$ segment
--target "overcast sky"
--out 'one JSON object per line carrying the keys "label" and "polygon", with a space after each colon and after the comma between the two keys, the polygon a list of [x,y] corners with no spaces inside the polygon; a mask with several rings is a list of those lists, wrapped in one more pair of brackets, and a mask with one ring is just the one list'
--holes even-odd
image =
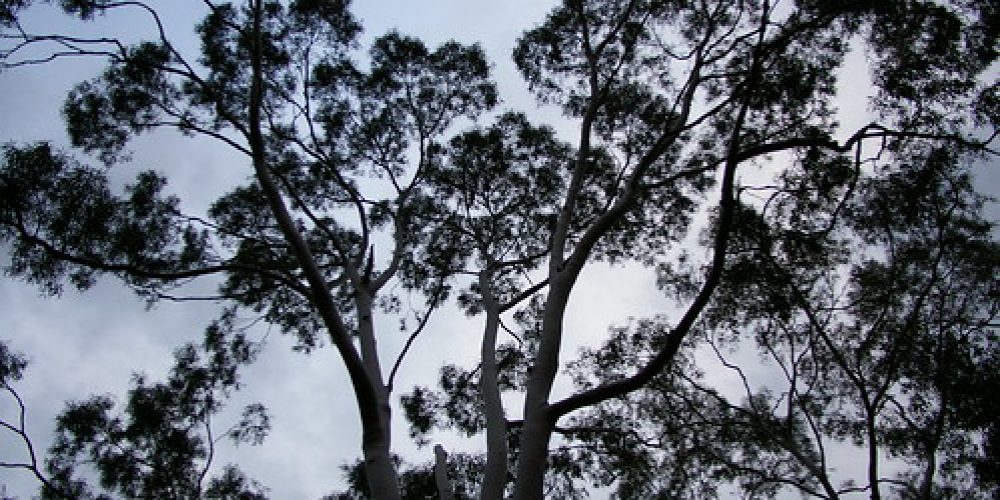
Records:
{"label": "overcast sky", "polygon": [[[147,312],[143,303],[112,280],[102,280],[95,288],[82,294],[68,289],[60,299],[44,297],[34,288],[6,278],[0,281],[0,317],[5,318],[0,336],[16,350],[29,354],[32,363],[18,389],[28,406],[28,427],[38,450],[45,450],[54,427],[53,420],[67,400],[80,400],[95,394],[124,395],[132,372],[143,372],[155,380],[162,377],[172,364],[171,352],[184,341],[196,339],[218,310],[214,305],[199,303],[160,303]],[[339,465],[360,457],[360,431],[356,406],[339,357],[330,346],[307,355],[291,352],[291,340],[276,333],[268,337],[267,346],[259,361],[244,372],[247,389],[232,400],[232,408],[251,401],[263,401],[272,413],[274,430],[262,446],[222,451],[216,463],[238,462],[243,470],[270,488],[273,498],[316,498],[342,486]],[[414,2],[402,0],[358,2],[353,9],[366,27],[361,46],[390,29],[420,37],[431,47],[450,39],[482,44],[495,68],[504,108],[531,110],[536,108],[508,57],[518,33],[540,21],[552,2],[535,0]],[[111,174],[120,185],[141,169],[154,168],[169,173],[171,191],[180,194],[187,210],[200,214],[218,196],[251,175],[245,160],[207,141],[192,140],[168,133],[141,137],[132,146],[133,162],[115,167]],[[75,83],[98,74],[103,65],[93,60],[65,60],[44,66],[0,73],[0,142],[46,139],[62,145],[67,142],[59,111],[67,90]],[[479,324],[447,312],[437,316],[400,371],[401,389],[418,382],[432,386],[441,363],[469,361],[478,350]],[[47,6],[29,11],[24,26],[40,31],[81,30],[95,34],[106,30],[151,33],[141,16],[121,15],[84,27]],[[191,0],[155,1],[175,42],[190,53],[197,47],[191,27],[204,13],[202,2]],[[27,473],[0,469],[0,481],[8,494],[27,498],[37,490],[37,482]],[[395,420],[395,450],[417,462],[433,458],[429,448],[418,450],[408,442],[404,420],[400,414]],[[615,302],[632,306],[636,315],[644,302],[638,294],[646,287],[623,287],[637,293],[595,298],[608,306]],[[0,435],[0,451],[5,459],[22,446],[8,435]],[[384,355],[391,362],[403,339],[380,338]],[[451,451],[478,449],[480,442],[446,442]],[[14,406],[8,397],[0,400],[0,412],[9,417]],[[383,330],[396,331],[391,322]]]}
{"label": "overcast sky", "polygon": [[[148,312],[143,303],[112,280],[103,280],[93,289],[82,294],[68,289],[61,298],[43,298],[35,288],[7,279],[0,279],[0,337],[33,361],[17,388],[28,406],[29,430],[39,451],[46,448],[53,429],[53,420],[67,400],[80,400],[95,394],[123,395],[132,373],[141,372],[158,381],[171,365],[171,351],[184,341],[196,339],[219,309],[207,303],[160,303]],[[267,337],[267,346],[259,361],[245,371],[246,390],[233,399],[232,406],[261,400],[272,413],[273,432],[261,447],[224,448],[217,458],[217,465],[233,462],[267,486],[275,499],[316,498],[342,486],[338,466],[360,456],[360,428],[350,387],[336,352],[328,346],[309,355],[291,352],[291,341],[275,332]],[[504,108],[529,112],[538,121],[555,124],[572,139],[557,113],[537,107],[510,61],[511,48],[519,33],[539,22],[554,1],[530,0],[374,0],[357,2],[354,11],[365,23],[364,44],[391,28],[420,37],[431,47],[448,39],[481,43],[494,66]],[[170,174],[170,191],[181,194],[187,210],[200,214],[219,195],[244,182],[251,173],[247,161],[207,141],[192,140],[168,133],[141,137],[132,145],[135,160],[112,171],[119,184],[142,169],[155,168]],[[66,141],[59,110],[68,87],[99,72],[102,66],[95,61],[77,60],[0,73],[0,142],[45,139],[64,145]],[[610,323],[622,324],[628,317],[668,311],[671,303],[654,289],[652,274],[597,266],[587,270],[569,308],[567,331],[573,333],[563,350],[571,354],[582,344],[595,344]],[[433,385],[440,364],[473,360],[479,348],[480,322],[463,318],[452,310],[436,315],[399,373],[400,390],[417,383]],[[162,7],[169,34],[191,53],[196,47],[190,27],[203,13],[202,2],[194,0],[150,1]],[[7,494],[27,498],[37,490],[37,482],[27,473],[0,469],[0,487],[5,486]],[[407,441],[404,418],[396,412],[393,449],[413,461],[431,460],[430,448],[418,449]],[[845,126],[865,123],[863,99],[867,80],[857,74],[847,80],[846,95],[855,95],[852,114],[844,115]],[[39,31],[58,30],[71,23],[48,6],[31,11],[24,24]],[[134,30],[150,26],[137,17],[125,17],[84,28],[98,32],[111,26],[143,36]],[[442,441],[450,451],[479,450],[482,441],[443,436]],[[379,338],[387,364],[391,362],[404,339],[391,336]],[[7,435],[0,435],[0,459],[12,458],[22,448]],[[9,418],[13,409],[12,401],[0,395],[0,413]],[[260,338],[268,333],[264,327],[253,331]],[[388,322],[383,330],[392,334],[395,325]],[[996,186],[995,171],[987,185]]]}

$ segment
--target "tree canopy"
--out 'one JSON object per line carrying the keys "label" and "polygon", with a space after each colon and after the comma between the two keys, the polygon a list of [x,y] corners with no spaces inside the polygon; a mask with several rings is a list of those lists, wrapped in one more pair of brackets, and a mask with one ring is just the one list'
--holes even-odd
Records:
{"label": "tree canopy", "polygon": [[[180,346],[164,382],[136,375],[122,405],[103,395],[67,403],[47,453],[37,451],[25,427],[26,402],[15,386],[30,371],[25,356],[0,342],[0,385],[16,404],[15,418],[0,422],[25,447],[26,459],[0,457],[0,467],[34,474],[44,498],[267,498],[268,490],[236,466],[213,466],[220,438],[252,444],[264,441],[272,423],[262,403],[246,405],[233,426],[219,432],[212,419],[241,385],[240,369],[254,360],[260,347],[234,318],[244,312],[294,338],[297,351],[336,350],[348,380],[331,388],[352,397],[362,431],[356,464],[339,464],[348,488],[326,498],[579,498],[592,486],[612,487],[620,498],[772,497],[785,490],[812,497],[991,498],[998,494],[997,326],[1000,250],[975,181],[975,170],[996,161],[1000,100],[996,71],[1000,14],[990,1],[564,0],[516,40],[512,60],[541,108],[560,110],[559,130],[540,113],[504,108],[484,48],[450,41],[434,46],[397,31],[377,35],[361,50],[361,25],[347,0],[191,2],[204,10],[194,52],[167,34],[156,2],[103,0],[19,1],[0,5],[2,71],[37,71],[54,60],[78,56],[103,59],[104,72],[71,88],[62,109],[71,150],[46,142],[4,144],[0,161],[0,238],[7,254],[6,274],[56,296],[67,286],[85,290],[107,275],[149,302],[211,299],[221,311],[200,342]],[[199,214],[186,213],[181,194],[169,194],[170,170],[143,170],[119,190],[109,172],[126,167],[135,138],[162,129],[211,140],[241,156],[247,177]],[[606,339],[567,360],[568,307],[588,267],[623,264],[656,280],[665,307],[609,325]],[[477,359],[442,366],[438,380],[401,380],[399,370],[415,341],[435,342],[431,316],[462,312],[482,328]],[[81,24],[122,9],[139,10],[155,31],[151,39],[33,32],[21,16],[50,2]],[[841,109],[848,55],[863,52],[872,84],[866,110]],[[420,446],[453,432],[474,443],[459,451],[436,446],[417,459],[394,454],[399,412]],[[839,474],[835,448],[863,456],[864,473],[852,478]],[[385,318],[398,319],[405,339],[400,353],[386,351]],[[194,280],[207,280],[218,288],[210,298],[189,294]],[[838,122],[846,114],[865,112],[871,119],[853,129]],[[554,389],[560,371],[573,381],[567,397]]]}

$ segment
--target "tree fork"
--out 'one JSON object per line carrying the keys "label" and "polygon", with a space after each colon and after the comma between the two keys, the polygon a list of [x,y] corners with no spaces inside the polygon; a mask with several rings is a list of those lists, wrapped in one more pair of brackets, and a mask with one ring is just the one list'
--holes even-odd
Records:
{"label": "tree fork", "polygon": [[389,453],[388,432],[382,418],[377,390],[347,333],[347,329],[333,304],[333,299],[326,287],[325,281],[307,244],[295,225],[265,161],[264,141],[260,123],[263,100],[262,35],[263,0],[251,0],[253,9],[253,27],[252,78],[250,93],[249,114],[250,141],[255,172],[284,236],[291,246],[301,266],[310,285],[311,297],[344,361],[349,373],[361,415],[363,429],[362,446],[365,457],[365,465],[370,491],[376,500],[394,500],[400,498],[397,474]]}

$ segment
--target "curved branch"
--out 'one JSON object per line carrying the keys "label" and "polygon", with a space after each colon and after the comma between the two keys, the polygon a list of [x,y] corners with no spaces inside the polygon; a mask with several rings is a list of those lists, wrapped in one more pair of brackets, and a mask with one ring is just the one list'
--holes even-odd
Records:
{"label": "curved branch", "polygon": [[422,317],[420,317],[418,325],[412,334],[408,338],[403,348],[397,357],[390,372],[386,385],[387,392],[391,393],[393,388],[394,380],[398,370],[408,351],[416,339],[424,329],[429,318],[433,310],[437,308],[439,304],[438,300],[440,291],[432,300]]}
{"label": "curved branch", "polygon": [[742,150],[738,156],[739,161],[744,161],[760,156],[800,147],[815,147],[827,149],[840,153],[845,153],[851,150],[857,144],[867,139],[878,138],[878,139],[897,138],[927,139],[953,142],[972,149],[987,152],[994,155],[1000,155],[1000,151],[988,147],[989,141],[980,142],[971,140],[956,134],[944,134],[928,132],[910,132],[891,129],[878,123],[871,123],[862,127],[842,143],[827,138],[805,137],[791,138],[773,142],[756,145]]}
{"label": "curved branch", "polygon": [[118,264],[103,262],[93,258],[73,254],[56,247],[49,242],[31,234],[21,225],[17,225],[16,229],[24,240],[42,248],[45,252],[59,260],[82,266],[93,270],[116,273],[121,273],[138,278],[160,280],[167,282],[210,275],[225,272],[248,272],[261,275],[277,281],[304,295],[308,295],[308,291],[300,284],[283,275],[273,271],[245,264],[233,263],[228,263],[192,269],[173,271],[157,271],[143,268],[129,264]]}
{"label": "curved branch", "polygon": [[[761,52],[755,49],[748,83],[745,87],[742,103],[737,113],[729,140],[728,152],[720,191],[718,225],[713,246],[713,258],[702,287],[678,323],[667,337],[665,344],[656,355],[632,376],[602,385],[574,395],[548,406],[548,414],[553,421],[574,410],[627,394],[646,385],[672,361],[679,350],[682,342],[709,301],[721,280],[726,261],[726,254],[735,214],[736,203],[734,186],[736,169],[739,165],[740,136],[749,108],[752,95],[750,81],[756,80],[760,72]],[[690,80],[692,99],[697,80],[697,69]],[[762,40],[764,33],[762,29],[759,36]]]}
{"label": "curved branch", "polygon": [[18,407],[18,422],[17,426],[0,419],[0,427],[9,430],[22,440],[25,445],[28,455],[29,462],[6,462],[0,461],[0,468],[21,469],[29,471],[42,485],[45,490],[67,500],[72,500],[72,497],[53,485],[51,481],[39,470],[37,456],[32,442],[26,430],[26,405],[18,393],[8,383],[0,383],[2,388],[12,395]]}

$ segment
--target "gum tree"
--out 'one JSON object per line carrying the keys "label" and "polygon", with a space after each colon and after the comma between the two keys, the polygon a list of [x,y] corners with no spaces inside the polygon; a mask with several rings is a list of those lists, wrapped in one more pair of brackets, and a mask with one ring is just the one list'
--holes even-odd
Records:
{"label": "gum tree", "polygon": [[[807,497],[834,499],[867,492],[874,499],[889,491],[899,498],[992,498],[995,492],[985,467],[996,453],[983,445],[995,431],[995,419],[983,418],[994,406],[987,400],[995,387],[998,248],[990,223],[981,218],[983,198],[973,191],[967,168],[939,148],[924,161],[876,167],[891,171],[883,178],[861,180],[856,200],[844,209],[845,224],[839,230],[808,234],[787,215],[799,212],[818,190],[805,187],[818,180],[803,171],[787,176],[779,186],[768,186],[770,204],[757,208],[744,206],[720,289],[683,355],[688,365],[677,365],[635,394],[603,404],[579,416],[574,424],[599,444],[594,456],[631,457],[632,463],[607,469],[627,471],[617,488],[626,496],[697,498],[698,488],[732,481],[751,497],[791,487]],[[573,369],[585,387],[628,371],[632,361],[647,354],[656,333],[666,327],[663,317],[618,329],[609,343],[588,353]],[[728,372],[739,391],[726,391],[718,372],[709,377],[690,366],[697,345],[708,345],[719,371]],[[696,462],[702,477],[680,481],[658,472],[663,469],[693,470],[671,464],[680,457]],[[845,453],[864,466],[849,476]],[[753,366],[738,362],[750,353],[765,361]]]}
{"label": "gum tree", "polygon": [[[476,392],[450,406],[460,410],[435,420],[426,409],[469,387],[446,378],[443,397],[408,395],[404,406],[421,434],[435,425],[487,433],[483,498],[499,498],[508,487],[516,499],[543,498],[553,434],[569,416],[642,389],[682,360],[678,355],[723,284],[731,254],[756,207],[740,201],[741,177],[758,165],[776,180],[805,171],[804,203],[791,213],[760,211],[804,235],[803,245],[846,224],[843,209],[855,200],[860,180],[887,175],[868,160],[874,153],[881,165],[918,161],[942,147],[959,162],[989,150],[989,142],[972,136],[974,125],[996,130],[997,86],[980,78],[996,57],[995,11],[989,2],[920,2],[566,0],[518,40],[513,56],[528,85],[541,101],[560,107],[579,133],[568,146],[514,113],[446,142],[444,134],[461,118],[477,117],[498,100],[481,49],[447,43],[432,51],[419,41],[393,32],[374,41],[364,70],[348,56],[360,28],[343,1],[204,3],[209,14],[197,28],[203,46],[196,62],[164,36],[129,47],[115,39],[33,34],[19,28],[16,13],[29,2],[7,2],[0,13],[11,48],[4,53],[5,67],[28,66],[56,57],[94,55],[111,61],[105,74],[72,90],[64,111],[74,145],[113,164],[133,136],[162,126],[215,139],[245,156],[254,180],[216,201],[206,219],[180,214],[177,200],[162,196],[164,177],[143,173],[122,197],[109,192],[103,173],[41,145],[8,147],[1,179],[0,232],[12,248],[11,273],[54,291],[66,281],[85,289],[97,273],[113,273],[145,297],[156,299],[187,278],[221,274],[220,300],[256,311],[312,349],[326,336],[347,367],[360,415],[367,490],[374,498],[399,498],[400,478],[390,454],[390,399],[396,371],[379,357],[374,317],[398,307],[385,286],[395,283],[427,300],[414,335],[455,284],[465,287],[458,300],[469,312],[486,316]],[[680,287],[679,315],[651,334],[648,356],[637,358],[618,376],[587,385],[563,400],[551,398],[565,332],[567,307],[584,268],[598,261],[643,263],[671,287]],[[870,52],[876,121],[844,133],[835,121],[836,74],[853,42]],[[138,1],[64,0],[60,6],[84,20],[112,9],[141,9],[159,26],[155,9]],[[678,251],[695,223],[704,220],[708,258],[692,270]],[[524,349],[496,345],[503,315],[514,309],[526,327]],[[508,420],[499,395],[503,389],[523,392],[521,420]],[[28,48],[55,42],[55,52],[32,60]],[[772,300],[794,301],[788,286]],[[436,487],[448,496],[443,473]]]}
{"label": "gum tree", "polygon": [[[6,67],[33,65],[51,57],[90,55],[107,57],[111,64],[101,77],[79,84],[68,96],[64,111],[73,144],[110,165],[119,160],[130,137],[164,126],[212,138],[244,155],[254,174],[254,180],[217,200],[206,219],[179,213],[179,200],[161,195],[166,179],[153,172],[142,173],[124,198],[112,194],[100,169],[79,164],[43,144],[5,149],[3,237],[13,243],[10,271],[55,293],[66,279],[79,288],[88,287],[98,271],[117,275],[142,295],[155,301],[180,280],[209,275],[225,276],[218,298],[253,310],[295,337],[306,351],[327,339],[340,351],[349,372],[364,428],[362,443],[373,495],[382,498],[399,497],[389,450],[391,378],[387,379],[377,347],[373,316],[380,310],[394,310],[397,298],[380,292],[395,278],[407,289],[425,292],[428,304],[418,329],[447,293],[443,280],[451,250],[447,241],[437,241],[425,215],[433,201],[425,195],[424,174],[438,138],[456,118],[474,116],[496,104],[496,96],[481,49],[449,43],[431,51],[420,41],[391,32],[375,41],[370,51],[371,67],[362,72],[346,57],[360,29],[344,2],[253,2],[242,5],[206,3],[209,13],[197,29],[203,45],[197,62],[178,51],[166,37],[155,10],[140,2],[63,2],[64,9],[85,19],[116,9],[143,9],[159,29],[160,39],[129,46],[111,38],[83,39],[60,35],[36,35],[23,32],[9,9],[5,14],[14,44],[5,54]],[[39,59],[21,59],[21,54],[51,42],[62,49]]]}
{"label": "gum tree", "polygon": [[[892,170],[881,165],[921,161],[938,144],[964,161],[987,144],[964,135],[972,125],[996,126],[996,83],[981,84],[977,76],[996,58],[996,35],[989,35],[989,5],[944,5],[916,2],[886,4],[801,2],[791,5],[763,2],[566,2],[520,39],[514,57],[527,81],[541,100],[561,106],[579,125],[579,138],[553,227],[544,278],[546,293],[539,309],[524,388],[523,421],[517,422],[520,446],[514,478],[514,498],[541,498],[549,441],[561,418],[591,405],[623,397],[649,383],[672,364],[723,280],[731,241],[747,222],[747,209],[737,201],[737,171],[751,165],[771,165],[773,178],[801,176],[800,194],[809,197],[792,212],[767,213],[801,235],[790,259],[809,270],[808,245],[831,245],[819,237],[844,225],[843,208],[854,200],[859,179],[884,176]],[[659,266],[662,282],[683,289],[683,313],[658,330],[645,357],[632,359],[616,377],[585,386],[582,391],[558,402],[550,399],[564,333],[566,306],[581,270],[589,261],[629,259]],[[833,101],[836,88],[835,70],[842,65],[851,38],[871,50],[876,93],[873,104],[880,120],[836,138]],[[699,272],[681,273],[664,258],[687,228],[702,195],[714,221],[705,240],[711,256]],[[975,111],[966,117],[953,111],[963,108]],[[794,299],[776,294],[771,303]],[[772,161],[779,155],[788,166]],[[715,181],[714,194],[705,191]]]}

